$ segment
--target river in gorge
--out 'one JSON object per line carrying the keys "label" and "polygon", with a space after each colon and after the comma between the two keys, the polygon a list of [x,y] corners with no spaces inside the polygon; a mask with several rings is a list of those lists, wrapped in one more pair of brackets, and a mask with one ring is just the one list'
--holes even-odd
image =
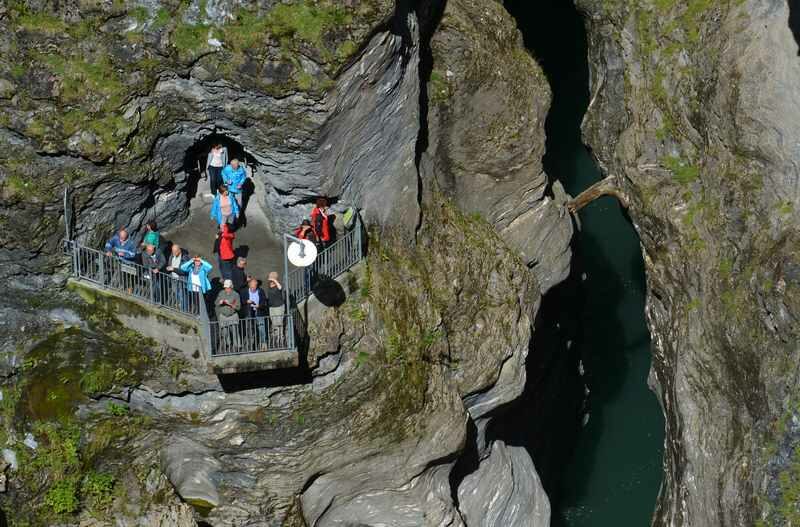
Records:
{"label": "river in gorge", "polygon": [[[604,197],[592,203],[580,212],[581,229],[573,241],[574,261],[570,283],[560,290],[561,299],[550,299],[550,307],[556,306],[559,314],[548,322],[561,328],[571,326],[571,354],[582,363],[585,374],[581,379],[590,390],[587,401],[588,421],[584,426],[561,426],[564,434],[548,452],[549,460],[534,459],[537,466],[546,466],[543,481],[552,503],[554,527],[640,527],[649,525],[661,482],[664,429],[663,416],[655,396],[646,385],[650,362],[650,339],[644,312],[646,284],[638,237],[626,215],[614,198]],[[506,0],[506,7],[516,19],[527,45],[547,74],[554,96],[547,123],[547,153],[543,161],[548,175],[561,181],[568,193],[576,195],[602,177],[581,139],[580,126],[589,101],[586,33],[583,21],[570,0]],[[565,409],[567,422],[575,416]]]}

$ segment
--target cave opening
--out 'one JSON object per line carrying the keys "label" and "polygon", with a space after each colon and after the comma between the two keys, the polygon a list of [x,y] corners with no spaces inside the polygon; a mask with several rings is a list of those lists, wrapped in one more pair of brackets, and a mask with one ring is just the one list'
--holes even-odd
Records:
{"label": "cave opening", "polygon": [[204,188],[202,179],[206,174],[206,167],[207,157],[213,145],[219,144],[227,149],[228,160],[237,159],[254,172],[257,167],[258,163],[255,157],[246,151],[243,145],[231,137],[221,133],[213,133],[200,138],[186,150],[184,157],[182,171],[188,178],[186,187],[189,200],[196,198],[199,192],[208,191],[213,192],[214,189]]}
{"label": "cave opening", "polygon": [[273,232],[265,211],[259,203],[259,188],[263,190],[263,186],[256,186],[254,180],[260,165],[257,158],[238,141],[229,135],[221,133],[212,133],[199,138],[185,150],[180,175],[185,178],[183,184],[188,200],[188,212],[184,221],[164,233],[168,241],[177,243],[191,254],[201,256],[214,266],[212,284],[217,288],[219,269],[217,254],[213,252],[217,224],[209,217],[214,198],[206,168],[207,157],[213,145],[220,144],[227,148],[227,160],[238,159],[248,174],[242,193],[242,206],[234,228],[236,235],[234,243],[237,256],[247,258],[246,272],[265,282],[270,271],[277,271],[282,274],[283,266],[281,241]]}
{"label": "cave opening", "polygon": [[[661,483],[664,429],[663,414],[647,383],[650,366],[650,338],[644,313],[646,286],[643,260],[636,231],[617,201],[604,196],[580,211],[581,228],[573,239],[573,259],[570,279],[544,296],[528,363],[528,400],[538,407],[534,412],[537,423],[546,423],[547,429],[517,431],[516,436],[530,451],[552,504],[552,525],[566,527],[608,525],[639,526],[650,523]],[[551,180],[558,179],[570,194],[576,195],[603,177],[581,137],[581,125],[589,104],[590,88],[587,37],[583,17],[571,0],[546,0],[535,3],[518,0],[505,0],[505,7],[516,20],[526,45],[543,69],[552,89],[552,103],[546,123],[546,152],[542,163]]]}

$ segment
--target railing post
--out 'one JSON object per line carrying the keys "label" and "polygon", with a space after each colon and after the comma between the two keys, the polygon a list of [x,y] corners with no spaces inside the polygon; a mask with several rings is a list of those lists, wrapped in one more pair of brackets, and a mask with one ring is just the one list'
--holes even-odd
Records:
{"label": "railing post", "polygon": [[72,248],[71,252],[72,258],[72,273],[76,278],[80,278],[78,255],[79,248],[77,242],[72,243]]}
{"label": "railing post", "polygon": [[287,336],[286,334],[287,342],[287,347],[292,350],[296,349],[295,343],[294,322],[294,314],[288,311],[287,312],[288,316],[287,317]]}
{"label": "railing post", "polygon": [[287,314],[290,308],[291,298],[291,286],[289,278],[288,261],[288,238],[284,233],[283,240],[283,247],[284,269],[284,278],[283,276],[284,284],[285,312],[286,310]]}
{"label": "railing post", "polygon": [[105,288],[105,260],[106,256],[105,253],[99,253],[99,273],[100,285]]}
{"label": "railing post", "polygon": [[363,255],[362,250],[363,252],[362,245],[362,227],[360,215],[357,211],[356,214],[356,232],[355,239],[357,247],[357,258],[360,260]]}

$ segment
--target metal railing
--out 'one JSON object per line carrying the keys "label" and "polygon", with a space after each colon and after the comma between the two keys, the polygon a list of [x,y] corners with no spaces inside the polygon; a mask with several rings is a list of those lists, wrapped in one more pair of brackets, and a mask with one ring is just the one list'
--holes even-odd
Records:
{"label": "metal railing", "polygon": [[273,351],[295,350],[295,338],[293,328],[293,318],[291,314],[242,318],[235,315],[230,318],[220,317],[216,320],[209,322],[209,327],[211,350],[210,356],[214,357]]}
{"label": "metal railing", "polygon": [[[212,320],[203,293],[188,289],[185,275],[176,277],[165,271],[156,272],[142,265],[83,246],[74,241],[65,241],[64,250],[71,260],[73,276],[101,288],[118,292],[156,306],[188,316],[198,321],[201,340],[209,358],[220,356],[235,355],[268,351],[297,350],[297,325],[303,322],[300,317],[295,317],[297,305],[311,296],[318,281],[324,278],[335,279],[359,262],[364,256],[361,219],[356,215],[355,225],[338,240],[319,252],[316,261],[309,267],[289,270],[284,249],[286,281],[285,287],[288,312],[283,315]],[[285,246],[289,240],[284,236]]]}
{"label": "metal railing", "polygon": [[166,271],[155,272],[139,264],[113,256],[109,256],[104,252],[82,246],[74,242],[67,242],[66,249],[72,260],[72,273],[76,278],[90,282],[102,288],[119,292],[157,306],[195,318],[199,317],[204,301],[201,293],[188,290],[185,276],[174,277]]}
{"label": "metal railing", "polygon": [[290,306],[295,306],[307,299],[313,294],[314,286],[321,279],[335,279],[361,261],[364,256],[364,251],[362,233],[363,227],[359,216],[356,216],[355,224],[352,229],[339,239],[318,253],[316,260],[310,266],[303,268],[295,268],[288,272],[286,280]]}

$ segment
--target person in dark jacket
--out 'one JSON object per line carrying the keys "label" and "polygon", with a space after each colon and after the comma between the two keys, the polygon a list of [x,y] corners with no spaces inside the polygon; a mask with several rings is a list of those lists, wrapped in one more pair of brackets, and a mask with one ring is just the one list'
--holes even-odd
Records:
{"label": "person in dark jacket", "polygon": [[248,277],[246,273],[246,258],[242,257],[238,257],[236,260],[236,264],[231,271],[231,276],[234,286],[234,290],[241,292],[248,287]]}
{"label": "person in dark jacket", "polygon": [[157,249],[154,245],[150,244],[145,246],[145,251],[141,254],[142,266],[144,270],[142,277],[144,281],[143,284],[145,287],[144,295],[149,293],[151,299],[157,303],[161,303],[163,285],[160,274],[166,263],[163,253]]}
{"label": "person in dark jacket", "polygon": [[260,349],[263,351],[267,349],[268,345],[266,327],[266,319],[268,304],[268,298],[263,289],[258,286],[258,280],[251,277],[248,282],[247,286],[241,290],[240,294],[243,311],[243,315],[248,323],[252,324],[254,321],[257,328],[258,338],[257,345],[251,349]]}

